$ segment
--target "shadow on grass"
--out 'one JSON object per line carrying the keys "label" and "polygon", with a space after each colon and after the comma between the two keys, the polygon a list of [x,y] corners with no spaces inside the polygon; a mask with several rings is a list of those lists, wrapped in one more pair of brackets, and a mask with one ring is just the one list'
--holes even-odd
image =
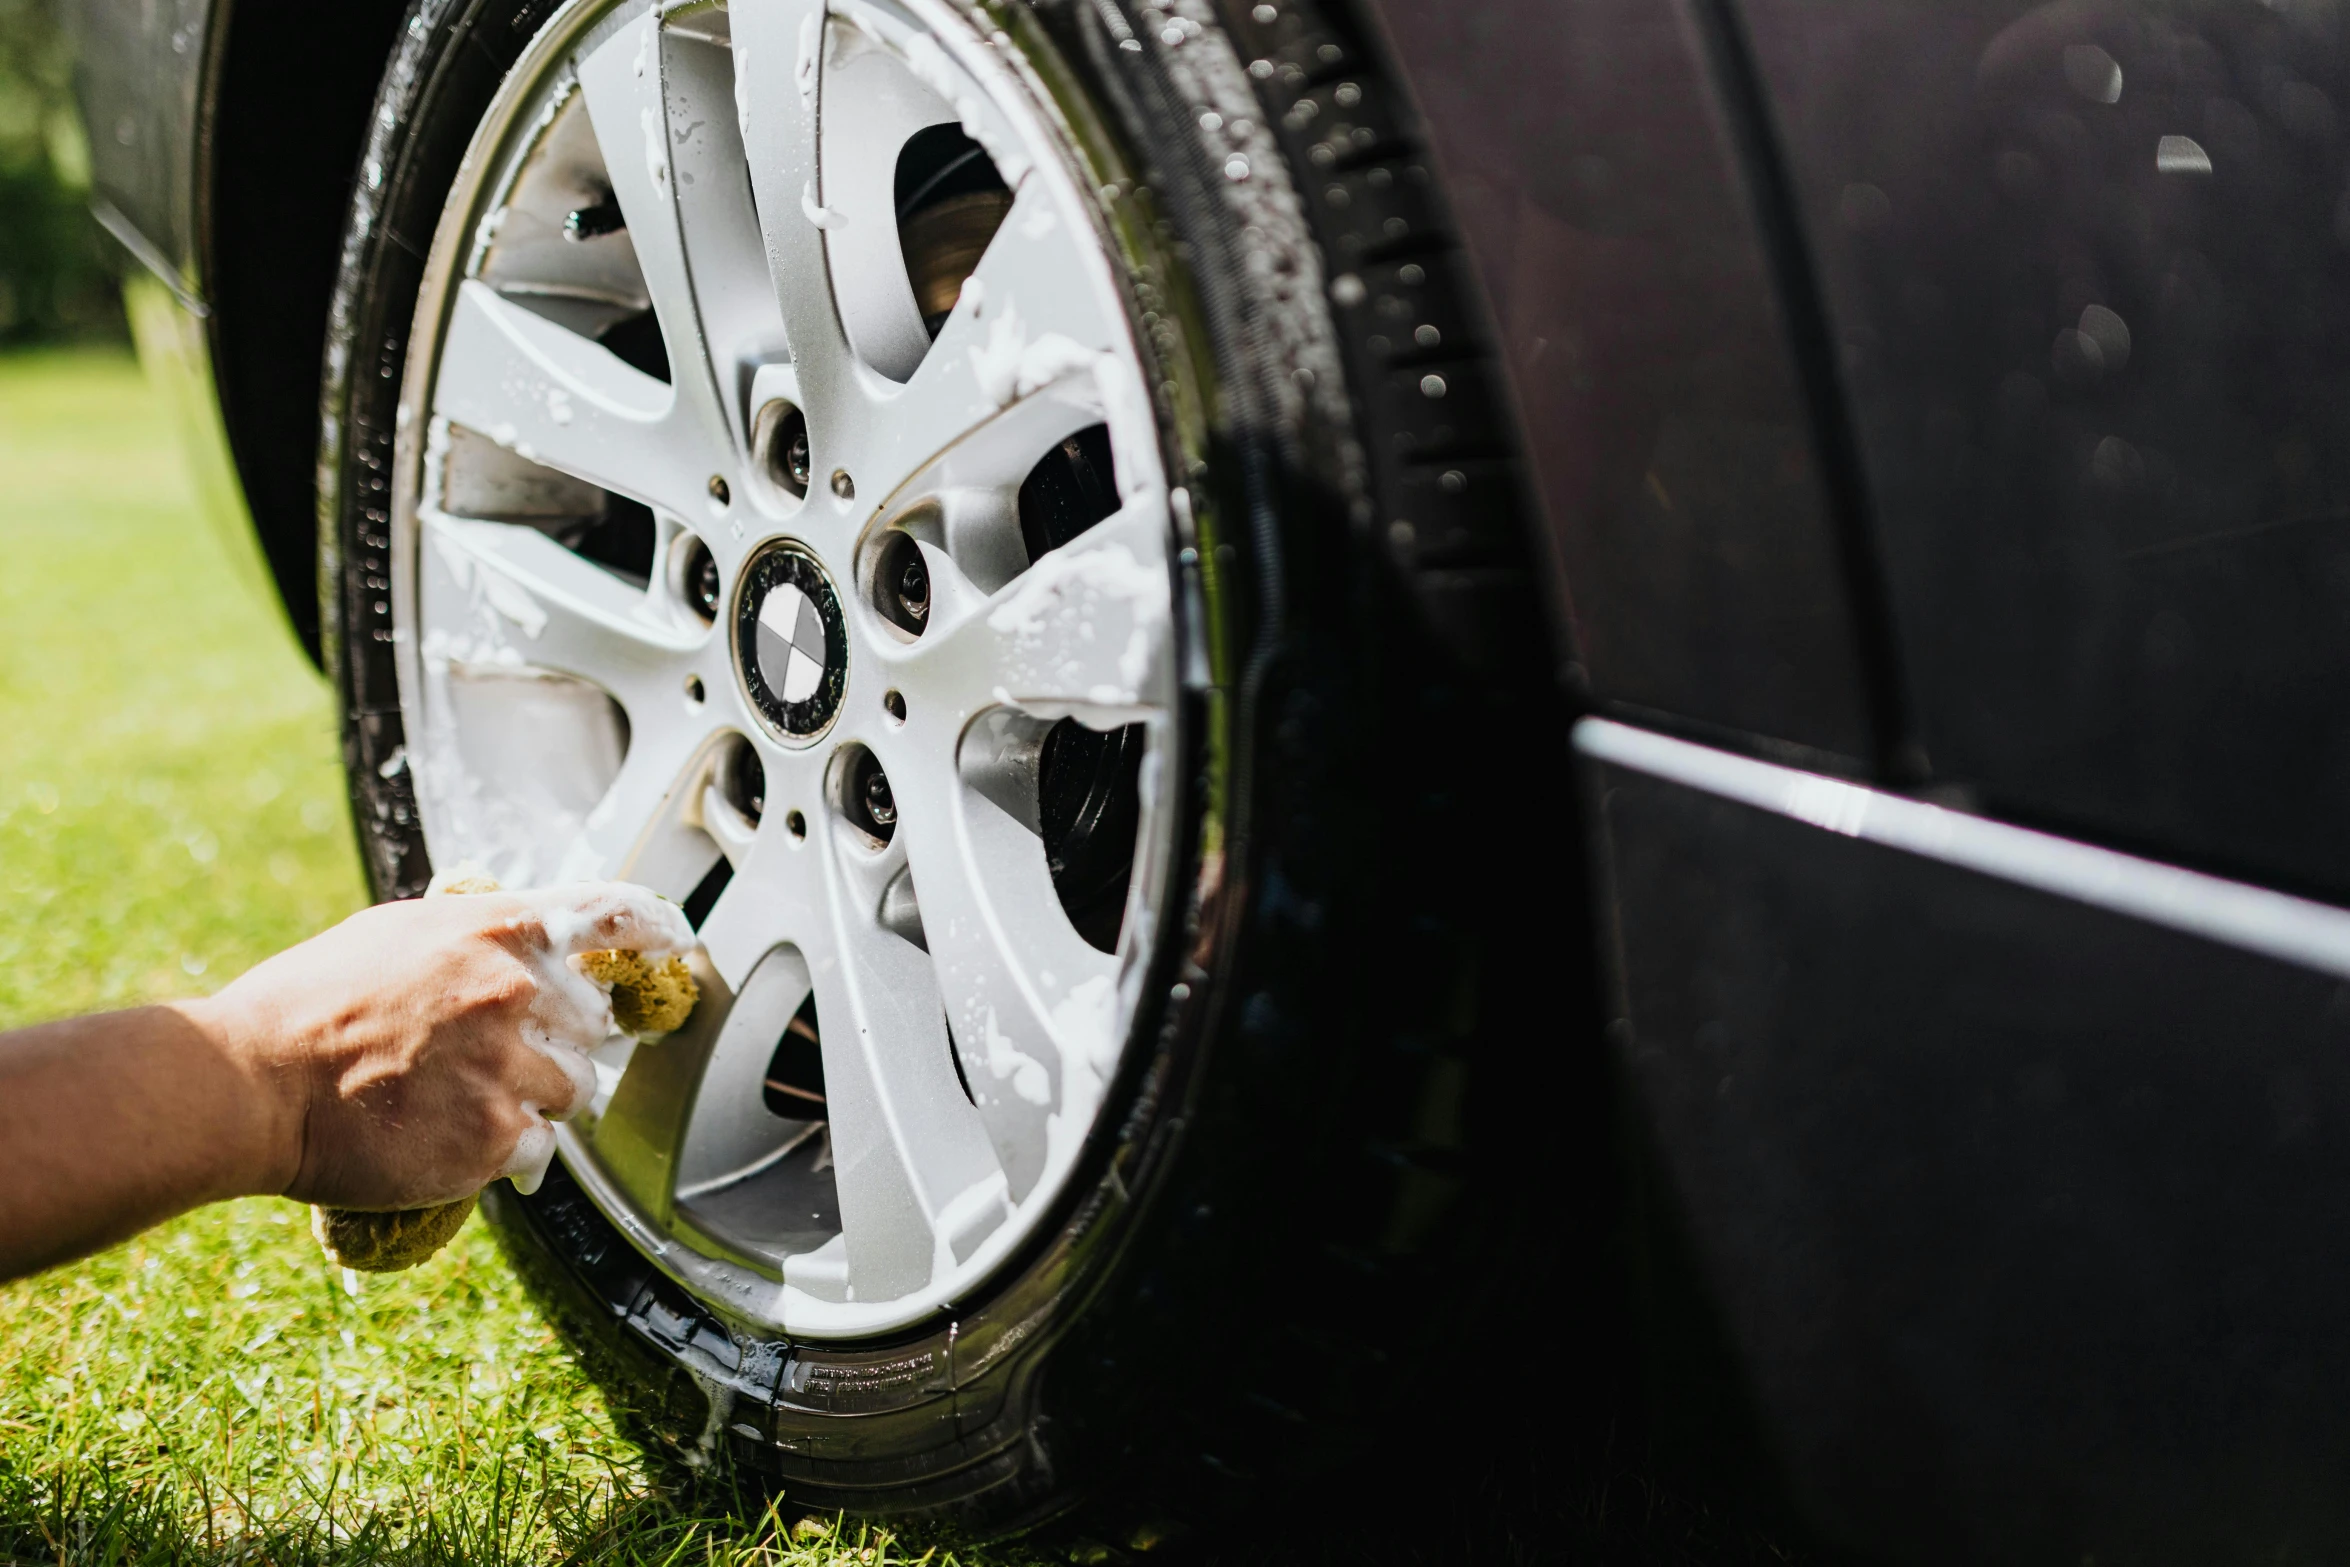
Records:
{"label": "shadow on grass", "polygon": [[0,1468],[0,1562],[78,1567],[259,1567],[507,1567],[555,1562],[570,1567],[1000,1567],[1216,1564],[1220,1567],[1387,1567],[1509,1567],[1537,1563],[1618,1563],[1652,1567],[1781,1567],[1814,1559],[1767,1538],[1748,1523],[1659,1489],[1632,1472],[1567,1481],[1532,1469],[1495,1478],[1474,1494],[1412,1499],[1408,1487],[1347,1496],[1300,1497],[1262,1517],[1229,1516],[1207,1530],[1106,1528],[1104,1514],[1089,1507],[1025,1540],[974,1548],[934,1534],[834,1518],[797,1519],[778,1502],[710,1480],[661,1494],[592,1494],[561,1483],[544,1465],[502,1460],[453,1499],[418,1493],[405,1505],[345,1503],[330,1477],[277,1517],[262,1516],[201,1480],[97,1466],[46,1478]]}
{"label": "shadow on grass", "polygon": [[1172,1560],[1194,1567],[1529,1567],[1533,1564],[1604,1564],[1621,1567],[1818,1567],[1822,1560],[1751,1516],[1696,1501],[1633,1470],[1565,1472],[1537,1463],[1496,1469],[1480,1484],[1435,1489],[1417,1485],[1400,1443],[1396,1469],[1314,1494],[1295,1494],[1169,1538],[1161,1525],[1108,1527],[1109,1514],[1083,1508],[1054,1536],[1036,1541],[1055,1559],[1093,1567],[1148,1558],[1150,1567]]}
{"label": "shadow on grass", "polygon": [[54,1563],[58,1567],[148,1567],[163,1564],[266,1564],[271,1567],[510,1567],[521,1562],[588,1566],[807,1567],[953,1560],[942,1551],[913,1548],[879,1528],[837,1519],[794,1520],[775,1504],[714,1484],[672,1494],[625,1494],[615,1486],[600,1493],[560,1482],[547,1465],[500,1459],[453,1500],[419,1492],[402,1504],[354,1504],[338,1496],[333,1472],[273,1518],[205,1478],[98,1466],[40,1477],[0,1466],[0,1563]]}

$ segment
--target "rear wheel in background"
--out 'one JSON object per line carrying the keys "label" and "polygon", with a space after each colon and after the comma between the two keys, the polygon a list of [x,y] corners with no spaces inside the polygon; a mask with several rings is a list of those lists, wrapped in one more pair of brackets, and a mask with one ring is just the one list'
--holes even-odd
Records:
{"label": "rear wheel in background", "polygon": [[1496,1416],[1458,1382],[1405,1386],[1416,1335],[1520,1332],[1557,1259],[1580,1149],[1542,1146],[1597,1110],[1565,1087],[1588,1014],[1558,722],[1511,469],[1422,169],[1360,44],[1308,8],[1257,6],[1231,32],[1206,6],[953,9],[942,4],[421,0],[387,77],[351,223],[326,372],[321,470],[328,603],[353,784],[379,896],[413,895],[435,865],[474,860],[512,884],[620,875],[676,898],[701,930],[705,1003],[677,1037],[601,1053],[602,1090],[539,1196],[490,1204],[509,1241],[658,1439],[696,1463],[730,1452],[806,1504],[1015,1523],[1104,1485],[1139,1509],[1214,1505],[1317,1465],[1341,1473],[1377,1448],[1380,1411]]}

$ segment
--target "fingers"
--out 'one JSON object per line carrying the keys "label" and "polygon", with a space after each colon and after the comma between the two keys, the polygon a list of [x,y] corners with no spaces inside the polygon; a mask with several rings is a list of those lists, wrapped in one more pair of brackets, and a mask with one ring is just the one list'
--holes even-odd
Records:
{"label": "fingers", "polygon": [[530,1120],[518,1138],[514,1149],[496,1175],[510,1179],[516,1190],[525,1195],[533,1194],[542,1182],[556,1150],[555,1136],[551,1126],[533,1105],[524,1105]]}
{"label": "fingers", "polygon": [[538,1190],[557,1148],[551,1120],[563,1120],[584,1110],[593,1100],[598,1084],[593,1064],[583,1052],[546,1040],[537,1028],[526,1024],[522,1036],[535,1055],[519,1108],[527,1121],[506,1161],[495,1174],[509,1178],[517,1190],[526,1196]]}
{"label": "fingers", "polygon": [[537,1026],[525,1023],[521,1036],[536,1058],[527,1067],[521,1093],[526,1103],[546,1106],[549,1119],[565,1120],[591,1104],[598,1085],[593,1063],[583,1051],[547,1037]]}
{"label": "fingers", "polygon": [[593,1065],[583,1053],[548,1041],[535,1026],[525,1024],[523,1038],[532,1056],[521,1087],[519,1109],[525,1123],[510,1153],[492,1176],[510,1178],[517,1191],[527,1195],[537,1191],[555,1154],[557,1143],[550,1121],[565,1119],[589,1106],[597,1086]]}
{"label": "fingers", "polygon": [[655,958],[681,954],[696,945],[696,937],[682,910],[642,886],[616,882],[575,883],[522,895],[540,919],[554,955],[565,958],[587,952],[614,949],[634,950]]}
{"label": "fingers", "polygon": [[550,956],[542,963],[531,1008],[531,1020],[549,1042],[581,1051],[593,1050],[614,1033],[614,1021],[609,994],[568,963]]}

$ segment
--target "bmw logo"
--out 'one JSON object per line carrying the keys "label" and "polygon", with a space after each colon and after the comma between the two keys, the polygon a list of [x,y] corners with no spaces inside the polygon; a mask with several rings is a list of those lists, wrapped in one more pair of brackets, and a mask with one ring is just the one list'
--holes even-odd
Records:
{"label": "bmw logo", "polygon": [[786,541],[766,546],[748,564],[734,613],[736,661],[755,709],[784,740],[805,741],[822,733],[835,718],[845,683],[846,635],[838,599],[822,568],[800,545]]}

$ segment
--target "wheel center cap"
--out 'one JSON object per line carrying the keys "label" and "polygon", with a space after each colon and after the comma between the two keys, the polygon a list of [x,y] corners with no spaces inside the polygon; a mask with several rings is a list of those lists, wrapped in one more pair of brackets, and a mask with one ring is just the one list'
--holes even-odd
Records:
{"label": "wheel center cap", "polygon": [[745,568],[734,614],[734,650],[745,688],[761,717],[784,739],[805,741],[822,733],[836,717],[845,683],[847,642],[839,601],[826,573],[810,553],[793,541],[779,541],[763,547]]}

